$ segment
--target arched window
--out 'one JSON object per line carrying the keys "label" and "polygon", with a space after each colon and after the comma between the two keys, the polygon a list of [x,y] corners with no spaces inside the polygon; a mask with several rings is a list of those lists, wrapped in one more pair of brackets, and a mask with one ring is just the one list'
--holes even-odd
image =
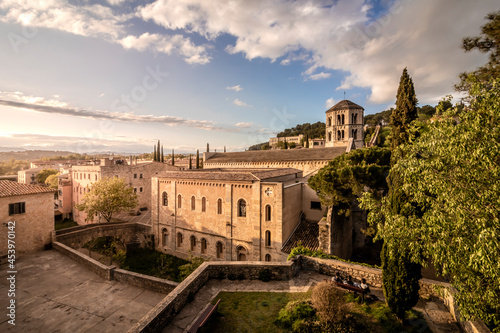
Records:
{"label": "arched window", "polygon": [[193,234],[190,238],[190,250],[193,251],[195,250],[196,246],[196,238]]}
{"label": "arched window", "polygon": [[195,208],[195,196],[192,196],[191,199],[191,210],[193,210],[194,212]]}
{"label": "arched window", "polygon": [[341,122],[342,125],[345,124],[345,119],[344,114],[342,114],[341,119],[342,119]]}
{"label": "arched window", "polygon": [[202,238],[201,241],[201,252],[202,254],[206,254],[207,246],[207,242],[205,238]]}
{"label": "arched window", "polygon": [[328,141],[332,141],[332,134],[330,131],[328,134]]}
{"label": "arched window", "polygon": [[238,202],[238,210],[237,210],[239,218],[240,217],[246,217],[246,201],[244,199],[240,199]]}
{"label": "arched window", "polygon": [[340,130],[338,131],[337,132],[337,140],[341,140],[341,134]]}
{"label": "arched window", "polygon": [[217,214],[222,214],[222,200],[220,197],[217,201]]}
{"label": "arched window", "polygon": [[265,221],[271,221],[271,207],[270,205],[266,205],[265,210]]}
{"label": "arched window", "polygon": [[342,139],[344,139],[344,129],[343,131],[342,129],[341,134]]}
{"label": "arched window", "polygon": [[271,255],[270,254],[266,254],[265,256],[265,260],[266,262],[270,262],[271,260]]}
{"label": "arched window", "polygon": [[221,242],[217,242],[216,245],[216,254],[217,258],[222,258],[223,250],[223,246]]}
{"label": "arched window", "polygon": [[204,197],[202,197],[202,209],[201,207],[202,212],[205,212],[206,210],[206,198]]}
{"label": "arched window", "polygon": [[167,192],[163,192],[162,194],[162,198],[163,206],[168,206],[168,196]]}
{"label": "arched window", "polygon": [[183,235],[180,233],[178,233],[177,236],[177,247],[181,247],[183,240]]}
{"label": "arched window", "polygon": [[265,246],[266,246],[270,247],[271,245],[271,233],[269,230],[265,232]]}
{"label": "arched window", "polygon": [[326,126],[332,126],[332,118],[330,117],[328,117],[328,125]]}
{"label": "arched window", "polygon": [[337,117],[337,125],[340,125],[341,123],[341,117],[339,114]]}
{"label": "arched window", "polygon": [[168,233],[167,229],[163,228],[165,229],[162,229],[162,246],[167,246],[168,242]]}
{"label": "arched window", "polygon": [[182,197],[180,193],[177,197],[178,208],[182,208]]}

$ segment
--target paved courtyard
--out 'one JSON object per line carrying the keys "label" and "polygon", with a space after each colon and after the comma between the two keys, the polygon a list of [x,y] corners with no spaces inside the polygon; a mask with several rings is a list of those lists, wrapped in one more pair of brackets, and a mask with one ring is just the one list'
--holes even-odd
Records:
{"label": "paved courtyard", "polygon": [[9,325],[7,315],[8,297],[7,264],[4,259],[0,265],[0,332],[125,332],[159,302],[166,295],[139,288],[115,281],[107,281],[73,260],[54,250],[46,251],[23,255],[16,261],[16,326]]}

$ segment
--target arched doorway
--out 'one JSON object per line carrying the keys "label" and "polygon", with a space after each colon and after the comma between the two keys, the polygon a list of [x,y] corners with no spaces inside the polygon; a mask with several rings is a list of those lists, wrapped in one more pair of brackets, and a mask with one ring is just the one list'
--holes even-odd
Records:
{"label": "arched doorway", "polygon": [[246,249],[242,246],[238,246],[236,249],[237,259],[237,261],[247,261],[247,257],[248,253]]}

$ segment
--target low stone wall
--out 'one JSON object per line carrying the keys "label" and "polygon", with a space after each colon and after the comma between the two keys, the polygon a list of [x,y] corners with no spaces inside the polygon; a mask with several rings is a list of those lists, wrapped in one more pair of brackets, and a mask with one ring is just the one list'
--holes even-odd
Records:
{"label": "low stone wall", "polygon": [[107,280],[112,280],[112,271],[116,266],[107,266],[77,251],[66,245],[59,242],[53,242],[53,248],[74,260],[83,265],[91,271],[97,274],[103,278]]}
{"label": "low stone wall", "polygon": [[117,268],[113,269],[113,279],[117,281],[126,283],[135,286],[166,294],[170,293],[173,290],[179,285],[179,283],[159,278],[146,275],[125,270]]}
{"label": "low stone wall", "polygon": [[282,263],[246,262],[205,262],[194,272],[189,276],[175,289],[160,302],[145,316],[128,331],[130,333],[136,332],[147,333],[160,332],[190,300],[209,279],[226,278],[232,275],[238,278],[254,280],[258,278],[261,271],[268,268],[272,273],[271,280],[287,280],[293,277],[297,270],[298,265],[295,260]]}
{"label": "low stone wall", "polygon": [[148,245],[149,237],[151,233],[151,226],[139,223],[119,222],[111,223],[90,224],[82,226],[78,226],[61,230],[55,231],[55,240],[58,242],[63,243],[73,248],[79,248],[88,242],[96,238],[104,236],[109,236],[116,237],[127,243],[135,241],[139,241],[142,246]]}

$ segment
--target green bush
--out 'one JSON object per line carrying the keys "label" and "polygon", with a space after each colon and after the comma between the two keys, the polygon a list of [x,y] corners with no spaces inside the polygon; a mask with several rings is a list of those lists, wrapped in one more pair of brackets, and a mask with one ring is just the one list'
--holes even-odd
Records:
{"label": "green bush", "polygon": [[[315,315],[315,310],[311,305],[309,301],[299,300],[301,301],[294,301],[288,302],[286,306],[280,310],[278,317],[274,322],[277,326],[287,329],[292,328],[292,332],[300,332],[300,330],[293,330],[294,323],[298,321],[302,321],[308,319],[313,319]],[[294,326],[299,328],[303,324],[298,323]]]}

